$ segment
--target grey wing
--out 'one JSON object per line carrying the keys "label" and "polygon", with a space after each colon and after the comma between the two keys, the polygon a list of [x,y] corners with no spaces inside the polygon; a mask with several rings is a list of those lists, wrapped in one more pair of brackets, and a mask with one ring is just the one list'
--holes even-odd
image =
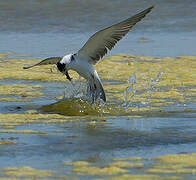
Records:
{"label": "grey wing", "polygon": [[129,18],[121,22],[111,26],[96,33],[92,36],[89,39],[86,43],[78,52],[78,56],[83,57],[83,59],[86,58],[93,64],[97,63],[106,53],[114,47],[116,43],[124,37],[130,30],[133,26],[143,18],[152,10],[153,6],[149,8],[148,8],[132,17]]}
{"label": "grey wing", "polygon": [[45,59],[40,62],[33,65],[27,67],[23,67],[23,69],[28,69],[32,67],[42,65],[55,64],[61,60],[63,58],[61,57],[52,57]]}

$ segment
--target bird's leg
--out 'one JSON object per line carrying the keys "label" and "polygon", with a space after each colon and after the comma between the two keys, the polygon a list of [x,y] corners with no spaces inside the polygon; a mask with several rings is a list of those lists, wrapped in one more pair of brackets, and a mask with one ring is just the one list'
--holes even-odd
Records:
{"label": "bird's leg", "polygon": [[67,79],[71,82],[72,79],[69,75],[67,70],[65,73]]}

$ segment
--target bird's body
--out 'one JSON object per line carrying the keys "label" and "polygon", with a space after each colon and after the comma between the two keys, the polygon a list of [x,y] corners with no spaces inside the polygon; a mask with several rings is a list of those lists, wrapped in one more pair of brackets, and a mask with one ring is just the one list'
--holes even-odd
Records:
{"label": "bird's body", "polygon": [[73,70],[75,71],[81,76],[88,80],[94,72],[95,70],[93,66],[91,66],[93,65],[87,62],[89,61],[84,60],[77,56],[79,55],[76,54],[70,54],[72,55],[67,55],[63,57],[63,59],[59,62],[63,64],[64,63],[66,64],[67,57],[69,57],[70,62],[66,65],[66,69],[69,70]]}
{"label": "bird's body", "polygon": [[66,75],[67,79],[71,81],[71,79],[68,73],[69,70],[73,70],[77,72],[77,73],[88,81],[88,94],[92,97],[93,101],[99,98],[106,102],[106,96],[100,79],[96,71],[92,65],[95,64],[110,50],[115,46],[115,44],[127,34],[133,26],[143,18],[152,10],[153,6],[121,22],[99,31],[89,38],[89,39],[86,43],[78,52],[74,54],[70,54],[63,57],[56,57],[48,58],[35,65],[27,67],[24,67],[24,69],[27,69],[37,65],[56,64],[59,71]]}
{"label": "bird's body", "polygon": [[97,99],[99,96],[102,100],[106,101],[105,93],[103,89],[102,84],[97,72],[91,63],[86,59],[84,59],[80,57],[76,54],[71,54],[64,56],[57,66],[59,70],[61,68],[58,66],[62,66],[62,64],[66,64],[66,69],[67,71],[72,70],[76,71],[77,73],[88,81],[88,92],[89,96],[91,96],[93,100]]}

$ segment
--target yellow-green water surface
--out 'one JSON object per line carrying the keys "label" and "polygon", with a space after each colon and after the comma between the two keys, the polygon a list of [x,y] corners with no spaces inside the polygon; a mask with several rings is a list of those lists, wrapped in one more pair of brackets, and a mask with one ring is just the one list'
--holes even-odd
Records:
{"label": "yellow-green water surface", "polygon": [[128,54],[122,54],[107,57],[95,66],[102,80],[108,101],[106,104],[100,102],[93,104],[82,97],[80,90],[85,86],[85,80],[79,81],[77,73],[71,72],[70,76],[75,80],[72,86],[63,75],[58,72],[54,66],[40,66],[24,71],[22,67],[37,63],[41,60],[8,59],[10,53],[2,53],[0,57],[0,179],[12,180],[19,179],[97,179],[115,180],[142,179],[194,179],[196,172],[196,157],[195,153],[196,145],[195,121],[196,117],[196,57],[191,56],[171,58],[169,57],[161,58],[136,56]]}

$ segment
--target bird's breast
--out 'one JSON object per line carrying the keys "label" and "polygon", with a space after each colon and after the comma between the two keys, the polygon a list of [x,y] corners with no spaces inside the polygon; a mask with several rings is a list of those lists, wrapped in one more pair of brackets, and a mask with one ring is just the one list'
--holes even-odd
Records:
{"label": "bird's breast", "polygon": [[74,59],[76,60],[70,64],[70,69],[74,70],[75,71],[81,76],[85,78],[87,80],[88,80],[93,76],[91,76],[94,72],[94,68],[91,64],[86,61],[78,59]]}

